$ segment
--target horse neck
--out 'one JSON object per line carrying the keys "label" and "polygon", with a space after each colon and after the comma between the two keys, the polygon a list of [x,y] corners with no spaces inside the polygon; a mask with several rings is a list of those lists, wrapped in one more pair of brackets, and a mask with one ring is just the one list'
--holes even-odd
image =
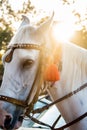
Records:
{"label": "horse neck", "polygon": [[[51,95],[53,101],[60,98],[79,87],[86,82],[87,82],[87,63],[86,58],[87,52],[86,50],[76,46],[72,44],[63,44],[62,47],[62,53],[63,51],[62,60],[62,68],[61,77],[60,81],[56,82],[53,87],[52,86],[49,90],[49,94]],[[87,111],[87,105],[85,104],[86,100],[86,97],[87,89],[86,89],[72,96],[57,104],[57,107],[60,111],[66,122],[67,123],[77,118],[83,114]],[[77,130],[86,130],[87,128],[87,123],[86,125],[87,119],[85,119],[69,128],[72,130],[76,129]]]}
{"label": "horse neck", "polygon": [[65,86],[68,92],[69,91],[74,91],[72,90],[76,89],[87,81],[87,70],[86,72],[87,68],[86,70],[87,66],[87,59],[86,61],[87,50],[83,49],[82,48],[70,43],[68,44],[64,44],[63,47],[63,51],[62,62],[63,60],[62,69],[63,69],[61,75],[61,84],[62,82],[64,87]]}

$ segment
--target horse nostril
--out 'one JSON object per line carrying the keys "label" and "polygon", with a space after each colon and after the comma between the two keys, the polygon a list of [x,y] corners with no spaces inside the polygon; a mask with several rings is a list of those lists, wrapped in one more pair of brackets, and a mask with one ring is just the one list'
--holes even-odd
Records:
{"label": "horse nostril", "polygon": [[22,122],[23,120],[23,116],[19,116],[18,121]]}
{"label": "horse nostril", "polygon": [[0,126],[1,129],[4,129],[4,127],[2,126]]}
{"label": "horse nostril", "polygon": [[10,115],[7,115],[5,119],[4,124],[5,128],[9,128],[9,127],[11,123],[11,119],[12,119]]}

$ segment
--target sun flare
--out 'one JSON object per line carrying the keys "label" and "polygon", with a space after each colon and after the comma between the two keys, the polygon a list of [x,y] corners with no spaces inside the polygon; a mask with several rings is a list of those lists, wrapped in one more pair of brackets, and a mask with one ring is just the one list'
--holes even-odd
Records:
{"label": "sun flare", "polygon": [[53,31],[54,36],[56,39],[56,40],[60,41],[64,41],[71,40],[69,39],[73,36],[74,32],[73,26],[71,29],[71,25],[68,25],[64,23],[62,23],[60,24],[55,26],[54,29],[54,33]]}
{"label": "sun flare", "polygon": [[[73,35],[76,30],[79,29],[81,29],[81,26],[77,26],[77,29],[76,27],[75,22],[76,24],[76,20],[78,20],[77,16],[76,16],[72,13],[74,9],[75,10],[82,15],[80,16],[83,17],[84,17],[87,5],[87,0],[82,0],[84,1],[78,0],[73,4],[72,4],[69,6],[65,6],[61,3],[63,2],[59,0],[34,0],[30,0],[32,5],[34,5],[34,6],[38,13],[39,12],[37,16],[36,15],[34,19],[35,23],[37,21],[38,23],[38,19],[43,18],[41,17],[45,17],[45,15],[50,16],[50,13],[51,15],[54,10],[55,14],[54,19],[54,22],[56,18],[57,21],[62,21],[58,23],[60,24],[58,25],[54,28],[54,34],[57,39],[61,41],[70,40],[70,39]],[[25,1],[27,2],[28,0],[20,0],[16,2],[14,1],[16,0],[9,0],[10,4],[11,2],[12,7],[15,11],[22,7],[22,3]],[[18,28],[19,23],[15,23],[16,28]],[[31,15],[29,14],[31,16],[29,16],[32,22],[32,20]]]}

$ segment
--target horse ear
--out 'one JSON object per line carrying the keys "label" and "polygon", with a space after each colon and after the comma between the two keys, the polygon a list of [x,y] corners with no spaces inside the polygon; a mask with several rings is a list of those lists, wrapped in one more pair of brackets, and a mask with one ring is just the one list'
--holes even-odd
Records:
{"label": "horse ear", "polygon": [[48,31],[53,21],[54,13],[55,12],[53,12],[51,17],[45,22],[38,27],[37,31],[40,31],[42,33],[47,31],[47,29]]}
{"label": "horse ear", "polygon": [[22,15],[22,18],[23,20],[19,28],[20,28],[25,25],[30,24],[30,21],[28,17],[24,15]]}

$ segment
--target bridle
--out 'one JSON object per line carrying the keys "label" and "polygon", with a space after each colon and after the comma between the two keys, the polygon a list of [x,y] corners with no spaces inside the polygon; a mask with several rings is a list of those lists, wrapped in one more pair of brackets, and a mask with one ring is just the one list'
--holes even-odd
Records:
{"label": "bridle", "polygon": [[[87,83],[84,84],[77,89],[72,92],[71,92],[64,96],[59,99],[58,99],[50,104],[47,105],[41,108],[33,110],[34,104],[37,102],[40,90],[42,83],[42,79],[40,79],[40,82],[37,88],[36,94],[35,95],[31,103],[29,104],[28,102],[31,95],[30,93],[25,101],[20,100],[10,97],[2,95],[0,95],[0,100],[8,102],[23,108],[26,110],[25,113],[25,115],[29,117],[32,120],[37,123],[41,125],[44,125],[51,128],[53,130],[63,130],[68,127],[69,127],[74,124],[78,122],[84,118],[87,117],[87,112],[82,115],[74,120],[59,128],[54,128],[59,119],[60,119],[61,115],[59,115],[58,119],[54,122],[52,126],[51,126],[40,121],[39,121],[32,116],[31,117],[30,113],[34,114],[36,113],[40,113],[44,111],[45,110],[50,109],[48,108],[55,104],[60,102],[72,96],[83,89],[85,89],[87,87]],[[10,49],[10,52],[7,56],[6,54],[5,61],[5,62],[9,62],[7,63],[11,62],[14,50],[17,49],[31,49],[40,50],[38,51],[43,52],[42,48],[43,49],[44,49],[43,46],[34,44],[21,44],[17,43],[17,44],[12,45],[7,48]],[[39,74],[43,73],[41,71],[42,62],[41,58],[42,60],[43,53],[40,53],[40,55],[39,60],[40,58],[39,64],[36,75],[35,79],[33,83],[32,88],[30,91],[31,94],[32,92],[32,91],[37,81],[37,79],[39,75]]]}
{"label": "bridle", "polygon": [[[78,122],[87,117],[87,112],[85,112],[85,113],[78,117],[72,121],[58,128],[54,128],[58,122],[61,117],[61,115],[59,115],[55,122],[54,122],[52,126],[49,125],[39,121],[33,117],[32,118],[29,114],[29,118],[30,118],[35,122],[41,125],[47,126],[48,127],[52,129],[53,130],[64,130],[64,129],[69,127],[73,125]],[[41,108],[40,108],[33,110],[32,111],[33,114],[38,113],[40,113],[46,110],[47,110],[52,106],[63,101],[63,100],[67,100],[65,99],[69,98],[79,92],[87,87],[87,83],[84,83],[84,84],[75,90],[58,99],[51,103]]]}
{"label": "bridle", "polygon": [[[35,103],[38,99],[38,95],[40,90],[40,87],[41,83],[39,79],[39,84],[40,84],[38,88],[37,89],[36,93],[31,103],[29,104],[28,105],[28,101],[32,92],[33,89],[37,81],[37,77],[38,77],[40,73],[41,75],[41,68],[40,70],[41,64],[40,66],[41,62],[41,58],[40,57],[41,57],[41,53],[40,54],[40,55],[39,60],[40,58],[39,63],[40,61],[38,68],[35,79],[31,88],[31,89],[30,93],[25,101],[20,100],[10,97],[2,95],[0,95],[0,100],[8,102],[23,108],[26,109],[25,115],[30,113],[33,108],[33,107]],[[39,50],[41,52],[42,48],[43,50],[43,46],[34,44],[24,44],[26,43],[22,44],[18,43],[13,45],[12,45],[7,48],[7,50],[10,50],[9,54],[7,54],[5,58],[5,62],[9,63],[10,62],[11,62],[13,55],[14,50],[17,49],[30,49]]]}

